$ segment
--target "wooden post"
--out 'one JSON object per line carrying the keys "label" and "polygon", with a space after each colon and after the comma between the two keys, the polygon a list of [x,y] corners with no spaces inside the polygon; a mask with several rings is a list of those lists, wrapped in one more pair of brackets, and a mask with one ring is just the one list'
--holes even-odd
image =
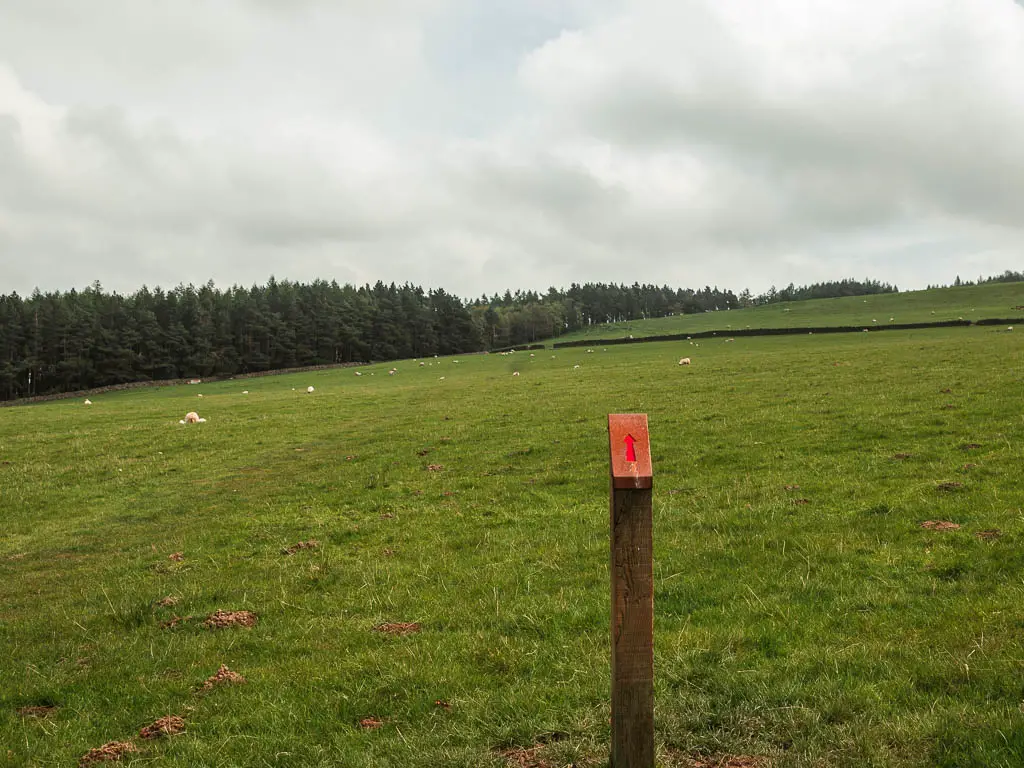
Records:
{"label": "wooden post", "polygon": [[612,728],[611,767],[616,768],[653,768],[654,764],[652,502],[652,469],[646,414],[620,414],[609,416],[609,441],[611,464],[610,515],[611,539],[611,704]]}

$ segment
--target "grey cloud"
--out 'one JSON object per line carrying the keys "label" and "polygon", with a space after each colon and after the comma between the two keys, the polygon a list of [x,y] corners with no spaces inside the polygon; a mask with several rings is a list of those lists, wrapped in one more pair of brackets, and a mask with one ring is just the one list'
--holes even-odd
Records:
{"label": "grey cloud", "polygon": [[[263,281],[266,277],[408,280],[470,294],[591,279],[744,286],[869,274],[908,285],[948,279],[960,262],[987,272],[1019,266],[1024,222],[1024,98],[1011,73],[1024,61],[1024,17],[999,15],[1000,0],[953,2],[954,21],[907,26],[910,42],[889,35],[883,22],[838,23],[823,12],[785,1],[593,3],[504,2],[490,6],[459,0],[413,0],[343,6],[318,0],[289,4],[242,0],[213,7],[193,2],[147,11],[147,6],[112,4],[81,18],[76,34],[49,27],[54,16],[85,13],[65,0],[12,5],[0,40],[0,202],[0,289],[84,285],[95,279],[122,291],[147,283]],[[925,0],[899,0],[906,19],[928,16]],[[865,16],[876,9],[837,0],[827,6]],[[806,30],[781,26],[801,7]]]}

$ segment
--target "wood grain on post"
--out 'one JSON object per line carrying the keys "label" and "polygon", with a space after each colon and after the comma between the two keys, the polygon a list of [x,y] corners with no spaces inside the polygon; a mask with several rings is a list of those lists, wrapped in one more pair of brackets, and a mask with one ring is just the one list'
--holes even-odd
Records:
{"label": "wood grain on post", "polygon": [[611,768],[654,768],[653,665],[652,470],[646,414],[609,415],[609,438],[611,465],[610,517],[611,537],[611,607],[612,735]]}

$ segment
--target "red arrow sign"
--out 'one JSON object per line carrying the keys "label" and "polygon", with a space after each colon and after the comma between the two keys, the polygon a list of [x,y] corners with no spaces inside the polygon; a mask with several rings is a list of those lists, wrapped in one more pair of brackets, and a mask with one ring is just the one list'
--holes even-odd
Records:
{"label": "red arrow sign", "polygon": [[637,461],[634,447],[635,439],[629,434],[623,439],[626,444],[626,462],[635,462]]}

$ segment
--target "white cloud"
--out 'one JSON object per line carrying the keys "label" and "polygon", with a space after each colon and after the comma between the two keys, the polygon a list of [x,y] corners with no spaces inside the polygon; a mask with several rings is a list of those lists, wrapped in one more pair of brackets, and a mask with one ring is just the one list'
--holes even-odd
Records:
{"label": "white cloud", "polygon": [[262,281],[270,274],[298,279],[406,280],[468,294],[592,279],[742,287],[868,275],[910,286],[1020,266],[1024,232],[1024,96],[1024,11],[1008,0],[899,0],[885,4],[799,0],[674,0],[600,4],[498,3],[486,7],[463,0],[398,0],[340,6],[315,0],[289,4],[239,0],[214,6],[192,2],[154,7],[121,1],[84,10],[67,0],[41,0],[4,9],[0,69],[0,291],[79,286],[96,279],[122,291],[153,283]]}

